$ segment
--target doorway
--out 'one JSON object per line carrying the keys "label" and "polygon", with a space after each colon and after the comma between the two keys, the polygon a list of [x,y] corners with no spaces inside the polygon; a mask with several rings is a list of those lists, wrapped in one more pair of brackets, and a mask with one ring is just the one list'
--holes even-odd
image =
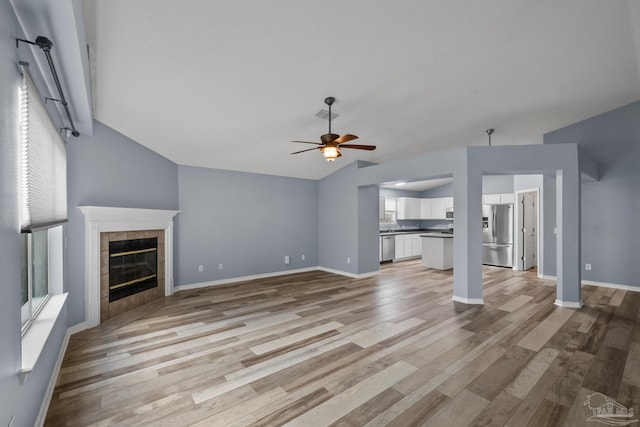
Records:
{"label": "doorway", "polygon": [[524,271],[534,268],[538,268],[538,258],[539,210],[538,189],[517,192],[517,207],[516,222],[517,238],[518,242],[517,247],[517,269]]}

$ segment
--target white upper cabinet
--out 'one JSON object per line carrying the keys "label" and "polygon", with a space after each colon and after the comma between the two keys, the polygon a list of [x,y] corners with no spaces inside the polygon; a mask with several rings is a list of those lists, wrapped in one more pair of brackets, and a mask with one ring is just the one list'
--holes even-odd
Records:
{"label": "white upper cabinet", "polygon": [[420,219],[431,219],[432,211],[432,199],[424,198],[420,200]]}
{"label": "white upper cabinet", "polygon": [[515,201],[515,195],[512,193],[507,193],[503,194],[497,194],[483,195],[483,204],[513,204]]}
{"label": "white upper cabinet", "polygon": [[483,195],[483,204],[500,204],[501,202],[500,194],[493,194],[489,195]]}
{"label": "white upper cabinet", "polygon": [[501,203],[504,204],[511,204],[515,203],[515,194],[511,193],[507,193],[509,194],[501,194]]}
{"label": "white upper cabinet", "polygon": [[[446,219],[446,211],[453,208],[453,197],[433,198],[420,198],[398,197],[396,206],[397,220],[418,220],[441,219]],[[386,203],[387,198],[384,199]]]}
{"label": "white upper cabinet", "polygon": [[384,206],[385,204],[384,210],[386,211],[390,211],[395,212],[397,207],[396,198],[394,197],[385,197],[384,200]]}
{"label": "white upper cabinet", "polygon": [[454,200],[453,197],[446,197],[444,198],[445,200],[446,208],[449,209],[453,209],[454,203],[453,205]]}
{"label": "white upper cabinet", "polygon": [[397,198],[396,212],[398,220],[405,220],[420,219],[420,199],[415,198],[403,197]]}
{"label": "white upper cabinet", "polygon": [[446,198],[433,198],[432,201],[431,218],[436,219],[442,219],[446,218]]}

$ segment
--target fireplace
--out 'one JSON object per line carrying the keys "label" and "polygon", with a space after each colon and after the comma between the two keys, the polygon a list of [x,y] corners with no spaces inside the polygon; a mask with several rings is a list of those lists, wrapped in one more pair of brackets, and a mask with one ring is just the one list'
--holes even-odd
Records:
{"label": "fireplace", "polygon": [[109,232],[100,233],[101,250],[100,255],[101,262],[100,319],[102,321],[140,306],[165,295],[165,261],[164,257],[165,247],[164,230],[133,230],[131,231]]}
{"label": "fireplace", "polygon": [[123,298],[158,286],[157,265],[157,254],[158,238],[150,238],[113,241],[109,242],[109,303]]}
{"label": "fireplace", "polygon": [[[172,295],[173,289],[173,218],[179,211],[171,210],[128,208],[96,206],[79,206],[85,218],[85,322],[77,327],[77,330],[96,326],[106,319],[157,298]],[[115,241],[151,238],[158,238],[157,257],[157,270],[158,282],[156,287],[110,302],[109,297],[109,241]]]}

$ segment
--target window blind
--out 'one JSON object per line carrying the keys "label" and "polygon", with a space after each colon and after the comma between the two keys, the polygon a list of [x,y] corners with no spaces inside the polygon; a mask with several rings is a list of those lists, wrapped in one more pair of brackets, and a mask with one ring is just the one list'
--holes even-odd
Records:
{"label": "window blind", "polygon": [[65,144],[49,116],[36,88],[26,70],[23,70],[23,80],[20,93],[21,139],[21,164],[20,191],[21,195],[20,224],[22,232],[28,232],[51,227],[67,221],[66,166],[66,149]]}

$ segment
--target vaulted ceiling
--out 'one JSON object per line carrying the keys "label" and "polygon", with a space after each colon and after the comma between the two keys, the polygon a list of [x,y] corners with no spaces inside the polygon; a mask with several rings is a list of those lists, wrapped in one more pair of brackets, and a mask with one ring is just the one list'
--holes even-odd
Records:
{"label": "vaulted ceiling", "polygon": [[[430,0],[333,0],[219,1],[197,0],[83,0],[87,38],[90,47],[95,118],[179,164],[318,179],[357,159],[378,163],[461,146],[487,144],[486,128],[496,128],[491,141],[496,145],[540,143],[544,133],[640,99],[640,2],[588,0]],[[309,147],[291,140],[317,141],[327,130],[328,121],[315,117],[327,96],[335,96],[333,132],[358,134],[358,143],[378,145],[374,152],[348,150],[333,164],[325,162],[319,152],[289,153]]]}

